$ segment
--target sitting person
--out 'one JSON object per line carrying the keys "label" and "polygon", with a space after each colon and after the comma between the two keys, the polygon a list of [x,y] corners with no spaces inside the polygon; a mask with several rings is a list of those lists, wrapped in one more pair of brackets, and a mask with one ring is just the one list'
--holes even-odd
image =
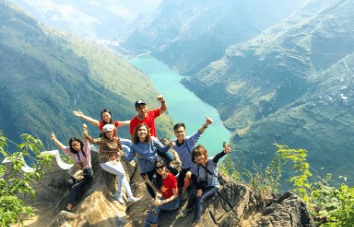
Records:
{"label": "sitting person", "polygon": [[[186,136],[186,127],[184,123],[179,123],[175,124],[174,129],[174,133],[176,137],[174,140],[175,145],[173,148],[178,154],[182,163],[182,169],[179,174],[178,181],[178,187],[181,194],[181,199],[183,200],[187,199],[188,194],[185,191],[189,184],[191,175],[190,170],[193,165],[191,158],[191,150],[193,150],[195,146],[202,134],[210,124],[214,123],[211,118],[206,117],[206,121],[204,125],[198,129],[195,133],[190,136]],[[187,182],[187,184],[184,183]]]}
{"label": "sitting person", "polygon": [[[84,187],[88,181],[92,178],[93,173],[91,165],[91,151],[88,145],[87,139],[83,142],[79,139],[75,137],[72,137],[69,142],[69,146],[64,146],[61,142],[57,140],[57,139],[53,132],[49,138],[54,141],[58,147],[64,151],[65,153],[73,158],[75,163],[82,165],[84,169],[84,178],[79,181],[73,181],[69,184],[73,185],[70,189],[69,203],[66,208],[65,211],[71,212],[72,207],[74,202],[81,199],[83,195],[82,191],[83,191]],[[82,128],[86,127],[85,123]]]}
{"label": "sitting person", "polygon": [[[153,177],[156,172],[154,164],[158,157],[157,152],[158,151],[161,153],[167,153],[169,149],[173,144],[172,139],[168,146],[165,146],[158,140],[150,135],[148,126],[144,123],[141,123],[135,128],[133,136],[132,144],[130,148],[130,151],[124,158],[129,162],[133,160],[136,153],[140,172],[141,176],[145,177],[146,174],[151,182]],[[173,175],[175,175],[179,172],[176,169],[168,165],[170,161],[165,159],[166,165]],[[152,189],[150,185],[146,184],[147,188],[152,198],[156,199],[156,192]],[[159,175],[157,175],[157,178],[162,177]]]}
{"label": "sitting person", "polygon": [[144,227],[158,227],[158,219],[159,215],[162,210],[173,210],[179,208],[180,200],[178,192],[177,184],[177,180],[174,175],[167,171],[163,160],[159,159],[155,163],[155,167],[157,174],[161,176],[160,180],[156,179],[156,187],[150,180],[148,176],[144,174],[145,182],[157,191],[162,194],[162,199],[156,199],[153,201],[152,210],[148,215]]}
{"label": "sitting person", "polygon": [[194,221],[192,226],[199,226],[199,223],[202,212],[202,206],[204,201],[211,197],[216,193],[220,186],[218,179],[218,175],[217,166],[219,159],[223,157],[226,154],[230,152],[230,148],[228,144],[224,150],[213,158],[209,157],[206,149],[201,145],[199,145],[192,150],[191,157],[192,162],[196,164],[191,169],[193,183],[197,186],[194,188],[189,196],[187,207],[179,214],[183,217],[189,214],[195,206],[194,217]]}
{"label": "sitting person", "polygon": [[130,186],[127,180],[124,169],[120,160],[123,155],[122,146],[119,137],[114,137],[114,125],[110,124],[106,124],[103,128],[103,137],[97,138],[99,139],[94,139],[88,135],[87,131],[87,127],[84,128],[84,137],[89,141],[94,144],[99,144],[100,149],[99,154],[99,160],[101,168],[108,172],[118,176],[118,189],[115,194],[116,199],[121,203],[125,203],[122,196],[122,185],[125,189],[128,197],[128,201],[136,202],[141,199],[133,197]]}

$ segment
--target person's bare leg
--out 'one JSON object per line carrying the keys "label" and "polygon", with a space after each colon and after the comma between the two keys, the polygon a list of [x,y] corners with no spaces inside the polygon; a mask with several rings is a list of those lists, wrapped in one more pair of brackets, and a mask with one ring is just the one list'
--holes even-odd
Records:
{"label": "person's bare leg", "polygon": [[184,193],[187,188],[192,182],[191,177],[191,173],[188,171],[185,176],[184,181],[184,185],[182,189],[182,193]]}

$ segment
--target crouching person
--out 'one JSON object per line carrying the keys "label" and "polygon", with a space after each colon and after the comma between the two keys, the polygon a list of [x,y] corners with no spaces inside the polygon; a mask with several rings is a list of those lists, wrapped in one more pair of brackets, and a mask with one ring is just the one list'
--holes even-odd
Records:
{"label": "crouching person", "polygon": [[145,182],[151,186],[152,188],[161,193],[163,197],[160,199],[155,199],[153,203],[152,208],[146,220],[144,227],[158,227],[158,219],[159,215],[162,210],[173,210],[179,208],[180,200],[178,192],[177,181],[176,177],[171,173],[166,171],[166,167],[164,162],[162,159],[158,159],[155,163],[155,167],[157,174],[161,175],[161,178],[157,177],[156,180],[156,186],[149,180],[149,176],[145,175]]}
{"label": "crouching person", "polygon": [[218,175],[217,166],[220,159],[225,155],[230,152],[231,149],[228,144],[223,151],[218,154],[213,158],[208,156],[208,151],[201,145],[199,145],[193,149],[191,153],[192,162],[196,164],[193,166],[192,175],[193,184],[195,184],[197,188],[194,188],[189,196],[187,207],[186,209],[182,211],[180,215],[183,217],[187,215],[195,208],[193,222],[192,226],[199,226],[199,222],[202,214],[202,207],[204,202],[210,198],[216,193],[220,186],[218,179]]}

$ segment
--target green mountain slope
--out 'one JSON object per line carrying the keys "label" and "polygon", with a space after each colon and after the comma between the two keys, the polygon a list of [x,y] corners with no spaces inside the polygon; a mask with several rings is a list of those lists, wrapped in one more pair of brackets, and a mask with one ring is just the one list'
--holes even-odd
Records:
{"label": "green mountain slope", "polygon": [[263,1],[254,0],[244,1],[240,1],[226,0],[222,1],[200,0],[191,1],[183,0],[163,0],[158,9],[146,17],[142,18],[138,17],[132,25],[134,29],[120,40],[119,46],[109,46],[126,57],[136,56],[140,54],[149,53],[175,70],[184,75],[193,75],[205,67],[212,62],[221,58],[227,46],[246,41],[256,36],[263,30],[272,26],[288,16],[304,2],[302,1],[294,1],[291,3],[279,0]]}
{"label": "green mountain slope", "polygon": [[[151,108],[159,108],[159,103],[156,99],[158,93],[148,77],[133,66],[121,59],[116,57],[111,51],[91,42],[69,33],[43,25],[21,8],[7,1],[0,0],[0,107],[0,127],[12,139],[23,133],[37,135],[44,141],[48,140],[51,128],[63,142],[68,140],[72,135],[81,135],[81,127],[84,120],[74,116],[72,111],[79,109],[86,115],[96,119],[100,119],[100,111],[105,108],[110,109],[115,120],[129,120],[135,115],[134,102],[139,98],[143,98],[149,103]],[[165,114],[157,121],[158,137],[170,137],[173,121]],[[130,138],[128,125],[118,129],[119,137]],[[94,136],[99,136],[99,130],[93,125],[88,123],[90,133]]]}
{"label": "green mountain slope", "polygon": [[244,163],[249,169],[252,165],[252,160],[263,165],[268,165],[273,157],[275,149],[272,143],[286,144],[293,148],[303,148],[308,150],[310,164],[317,172],[324,166],[323,173],[331,172],[336,175],[348,175],[348,160],[354,158],[350,151],[353,142],[354,131],[351,124],[354,120],[352,105],[353,101],[354,79],[353,55],[354,51],[354,18],[352,13],[354,9],[354,2],[343,0],[313,1],[278,25],[264,32],[256,38],[242,44],[228,47],[224,56],[218,61],[212,63],[195,75],[183,80],[184,84],[192,90],[201,98],[217,108],[223,119],[226,127],[234,131],[231,139],[235,147],[245,153]]}

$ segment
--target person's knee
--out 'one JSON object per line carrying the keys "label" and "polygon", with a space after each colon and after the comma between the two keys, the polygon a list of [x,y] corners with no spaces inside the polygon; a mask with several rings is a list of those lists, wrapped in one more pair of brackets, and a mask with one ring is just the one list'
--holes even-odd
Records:
{"label": "person's knee", "polygon": [[196,201],[196,202],[198,205],[202,205],[204,201],[205,200],[201,197],[198,197]]}

